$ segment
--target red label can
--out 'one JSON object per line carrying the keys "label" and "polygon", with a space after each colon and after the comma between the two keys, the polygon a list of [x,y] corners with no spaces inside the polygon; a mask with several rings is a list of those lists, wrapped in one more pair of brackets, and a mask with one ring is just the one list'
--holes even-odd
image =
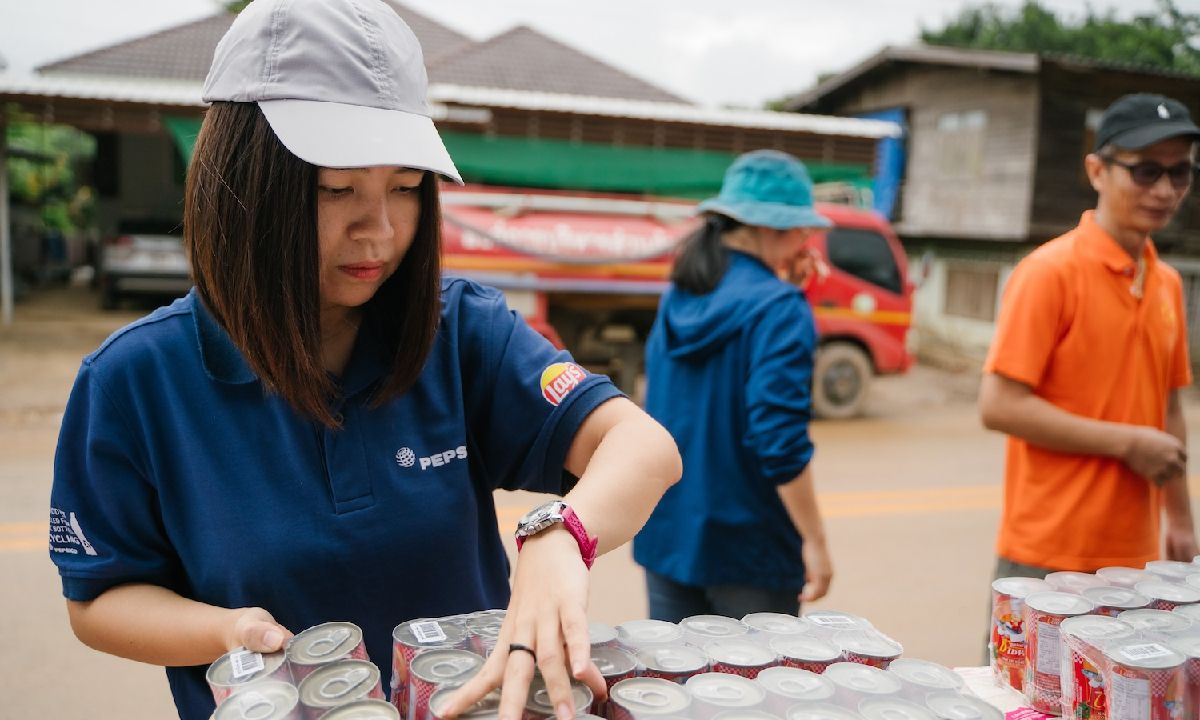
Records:
{"label": "red label can", "polygon": [[254,653],[243,648],[236,648],[212,663],[206,672],[206,678],[215,702],[219,705],[228,697],[254,684],[265,681],[281,681],[291,684],[293,680],[284,652],[265,654]]}
{"label": "red label can", "polygon": [[881,669],[887,669],[891,662],[901,656],[903,649],[899,643],[877,630],[841,631],[834,636],[834,641],[842,650],[846,661],[872,666]]}
{"label": "red label can", "polygon": [[[543,678],[539,675],[534,677],[530,685],[523,716],[523,720],[549,720],[555,717],[555,710]],[[573,705],[576,714],[586,713],[592,705],[594,698],[590,688],[578,681],[572,681],[570,687]]]}
{"label": "red label can", "polygon": [[1025,599],[1024,620],[1026,640],[1026,650],[1024,683],[1024,694],[1031,707],[1040,712],[1048,714],[1060,714],[1062,705],[1062,658],[1060,636],[1060,625],[1067,618],[1087,614],[1095,607],[1091,602],[1079,595],[1051,591],[1031,594]]}
{"label": "red label can", "polygon": [[1060,641],[1062,645],[1062,712],[1069,717],[1093,720],[1105,720],[1109,717],[1105,673],[1104,650],[1113,644],[1133,638],[1137,631],[1126,623],[1110,617],[1089,615],[1070,618],[1063,621],[1060,627]]}
{"label": "red label can", "polygon": [[678,643],[658,646],[648,646],[637,653],[637,659],[642,665],[642,676],[660,679],[682,684],[689,678],[700,673],[709,671],[710,659],[704,651],[693,646]]}
{"label": "red label can", "polygon": [[309,720],[316,720],[333,708],[363,699],[384,699],[379,669],[370,661],[358,659],[349,659],[323,665],[309,673],[298,687],[300,704]]}
{"label": "red label can", "polygon": [[252,685],[226,699],[218,705],[212,720],[306,720],[299,705],[297,688],[288,683],[272,680],[266,680]]}
{"label": "red label can", "polygon": [[1177,584],[1163,580],[1149,580],[1137,584],[1134,589],[1149,598],[1151,608],[1166,611],[1170,611],[1179,606],[1200,603],[1200,590],[1181,584]]}
{"label": "red label can", "polygon": [[471,651],[459,649],[441,649],[420,651],[414,658],[410,666],[409,694],[409,712],[407,720],[430,720],[429,701],[434,692],[441,687],[461,685],[477,673],[484,663],[483,657]]}
{"label": "red label can", "polygon": [[691,696],[683,686],[664,679],[647,677],[638,677],[619,682],[614,685],[610,694],[608,720],[643,720],[655,718],[690,717]]}
{"label": "red label can", "polygon": [[989,653],[991,667],[997,681],[1019,691],[1023,690],[1023,680],[1026,648],[1024,618],[1024,602],[1027,595],[1051,589],[1043,579],[1012,577],[996,579],[992,585],[992,623]]}
{"label": "red label can", "polygon": [[833,664],[842,661],[842,652],[840,648],[827,640],[805,635],[772,637],[767,646],[781,658],[781,664],[787,667],[797,668],[820,674]]}
{"label": "red label can", "polygon": [[293,637],[288,643],[286,650],[287,660],[296,683],[300,683],[306,677],[321,666],[343,660],[369,660],[363,638],[362,630],[355,624],[347,622],[328,622],[310,628]]}
{"label": "red label can", "polygon": [[[609,692],[616,683],[636,676],[638,667],[638,661],[631,653],[612,645],[600,645],[591,647],[591,659],[605,679],[606,686]],[[592,705],[591,712],[597,715],[605,716],[607,700],[597,700]]]}
{"label": "red label can", "polygon": [[423,650],[434,649],[470,649],[470,640],[465,624],[447,619],[419,619],[399,624],[393,631],[392,686],[392,702],[397,708],[402,718],[408,718],[408,692],[410,676],[409,669],[410,664],[417,654]]}
{"label": "red label can", "polygon": [[711,659],[713,672],[736,675],[753,680],[763,670],[780,664],[777,654],[765,646],[746,640],[729,639],[709,642],[703,648]]}
{"label": "red label can", "polygon": [[1185,698],[1185,656],[1164,645],[1143,640],[1133,640],[1114,645],[1105,652],[1108,668],[1109,717],[1115,720],[1178,720],[1183,717]]}

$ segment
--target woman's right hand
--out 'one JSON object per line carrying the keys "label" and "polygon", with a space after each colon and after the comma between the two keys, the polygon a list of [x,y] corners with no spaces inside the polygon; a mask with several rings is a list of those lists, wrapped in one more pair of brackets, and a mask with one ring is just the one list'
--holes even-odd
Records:
{"label": "woman's right hand", "polygon": [[272,653],[283,649],[287,641],[293,636],[292,632],[278,623],[269,612],[259,607],[233,609],[233,620],[230,624],[225,637],[226,651],[239,647],[244,647],[248,650],[261,653]]}

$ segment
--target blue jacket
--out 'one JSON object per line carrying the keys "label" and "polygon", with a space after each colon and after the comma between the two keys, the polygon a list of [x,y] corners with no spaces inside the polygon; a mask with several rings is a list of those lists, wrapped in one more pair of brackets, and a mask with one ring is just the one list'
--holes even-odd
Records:
{"label": "blue jacket", "polygon": [[804,582],[800,537],[777,494],[777,486],[795,478],[809,463],[814,450],[809,434],[811,382],[817,336],[810,306],[799,289],[778,279],[761,261],[747,254],[729,250],[729,266],[715,291],[699,296],[672,287],[664,296],[647,345],[647,411],[667,428],[678,444],[684,463],[683,479],[668,491],[634,541],[634,557],[645,569],[685,584],[700,586],[739,584],[781,590],[800,589]]}
{"label": "blue jacket", "polygon": [[[342,379],[344,427],[333,431],[298,414],[281,398],[266,391],[239,351],[193,293],[117,332],[84,361],[64,415],[55,463],[49,547],[68,599],[89,600],[120,583],[154,583],[192,599],[222,607],[261,606],[295,633],[325,621],[351,620],[363,629],[369,655],[390,685],[393,627],[404,621],[508,605],[508,566],[491,493],[498,488],[564,493],[564,458],[580,424],[597,405],[619,394],[606,377],[573,372],[554,383],[556,364],[571,362],[508,309],[500,292],[462,280],[446,280],[442,290],[443,308],[437,341],[414,388],[378,408],[369,399],[388,366],[369,333],[362,331]],[[206,720],[214,709],[202,667],[166,669],[181,719]]]}

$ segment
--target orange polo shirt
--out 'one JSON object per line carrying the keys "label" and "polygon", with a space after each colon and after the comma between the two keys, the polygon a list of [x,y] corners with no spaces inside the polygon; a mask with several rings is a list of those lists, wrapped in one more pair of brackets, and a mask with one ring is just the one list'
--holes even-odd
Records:
{"label": "orange polo shirt", "polygon": [[[1038,396],[1069,412],[1084,417],[1164,429],[1168,392],[1192,382],[1188,356],[1181,279],[1175,270],[1159,259],[1151,241],[1144,248],[1144,286],[1141,300],[1131,291],[1138,265],[1096,222],[1089,210],[1074,230],[1039,247],[1016,266],[1005,288],[994,340],[984,370],[1030,385]],[[1010,436],[1007,443],[1004,504],[997,550],[1001,556],[1020,563],[1060,570],[1091,571],[1109,565],[1138,567],[1159,556],[1160,490],[1114,458],[1054,452]]]}

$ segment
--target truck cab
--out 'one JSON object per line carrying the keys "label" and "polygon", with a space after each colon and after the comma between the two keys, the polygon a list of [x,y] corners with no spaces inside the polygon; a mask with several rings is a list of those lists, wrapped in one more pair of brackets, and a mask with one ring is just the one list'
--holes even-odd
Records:
{"label": "truck cab", "polygon": [[[567,348],[583,365],[608,374],[630,397],[639,397],[644,347],[680,241],[698,227],[694,202],[584,193],[485,186],[443,188],[443,265],[445,273],[466,276],[504,291],[510,306],[557,346]],[[874,375],[907,371],[912,359],[906,345],[911,315],[911,288],[904,251],[885,219],[872,211],[820,203],[817,209],[832,220],[835,226],[812,237],[811,244],[826,271],[812,276],[803,288],[812,305],[821,339],[816,359],[813,392],[814,409],[819,417],[843,418],[861,414]]]}

